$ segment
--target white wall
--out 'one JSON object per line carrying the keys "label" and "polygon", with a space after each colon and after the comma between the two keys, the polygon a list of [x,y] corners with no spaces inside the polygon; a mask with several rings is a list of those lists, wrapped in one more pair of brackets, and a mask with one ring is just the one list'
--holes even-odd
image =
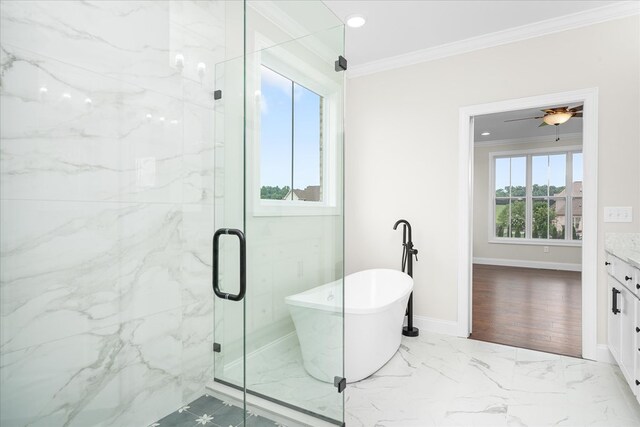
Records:
{"label": "white wall", "polygon": [[[640,114],[640,16],[627,18],[388,71],[349,80],[347,94],[346,185],[346,259],[348,272],[374,267],[399,267],[401,252],[401,234],[391,229],[395,220],[404,217],[413,223],[415,245],[420,251],[420,260],[415,266],[415,311],[417,315],[453,321],[457,319],[458,189],[458,123],[460,107],[509,99],[594,87],[599,87],[599,222],[598,235],[599,265],[604,262],[604,232],[636,232],[640,227],[640,132],[638,118]],[[598,274],[598,343],[606,342],[606,305],[605,270],[600,266]],[[632,206],[635,214],[633,223],[619,224],[602,223],[603,206]]]}
{"label": "white wall", "polygon": [[577,268],[581,263],[582,247],[570,246],[548,246],[549,252],[545,253],[541,245],[510,244],[489,242],[493,229],[490,223],[490,176],[491,172],[490,163],[490,153],[515,151],[540,148],[545,149],[563,146],[582,146],[582,138],[574,136],[569,138],[563,138],[557,143],[552,136],[549,142],[527,142],[526,140],[514,141],[510,144],[490,145],[475,145],[474,152],[473,237],[473,259],[479,258],[540,263],[569,264],[562,268]]}

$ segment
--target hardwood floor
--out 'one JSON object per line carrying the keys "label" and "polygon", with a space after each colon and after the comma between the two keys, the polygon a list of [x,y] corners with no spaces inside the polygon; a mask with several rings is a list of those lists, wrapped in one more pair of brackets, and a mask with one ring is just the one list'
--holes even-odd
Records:
{"label": "hardwood floor", "polygon": [[473,265],[473,312],[472,339],[497,343],[577,357],[581,357],[581,273],[577,272],[482,265]]}

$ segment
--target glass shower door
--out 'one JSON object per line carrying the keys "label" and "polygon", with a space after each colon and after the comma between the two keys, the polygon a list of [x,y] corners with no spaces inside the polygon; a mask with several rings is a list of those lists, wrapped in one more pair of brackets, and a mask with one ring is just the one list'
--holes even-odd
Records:
{"label": "glass shower door", "polygon": [[[216,229],[240,229],[246,240],[246,293],[240,302],[215,298],[215,341],[219,346],[215,355],[215,380],[243,390],[248,401],[257,396],[341,426],[344,418],[342,386],[336,387],[344,377],[343,230],[343,101],[344,71],[336,61],[343,55],[344,31],[342,23],[319,1],[248,2],[245,7],[245,55],[216,66],[216,88],[222,91],[216,103],[216,158],[215,183]],[[240,288],[240,239],[225,235],[219,239],[219,278],[222,291],[237,294]]]}
{"label": "glass shower door", "polygon": [[216,65],[215,120],[215,204],[215,227],[216,231],[212,240],[213,263],[212,274],[212,286],[214,290],[214,375],[215,380],[245,392],[245,330],[246,248],[244,232],[244,105],[243,101],[244,85],[244,57],[241,56]]}

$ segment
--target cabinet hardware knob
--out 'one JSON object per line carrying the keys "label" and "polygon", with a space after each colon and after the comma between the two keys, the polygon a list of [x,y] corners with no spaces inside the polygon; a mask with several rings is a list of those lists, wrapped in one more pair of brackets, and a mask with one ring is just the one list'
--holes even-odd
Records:
{"label": "cabinet hardware knob", "polygon": [[640,283],[639,283],[637,284],[636,285],[636,289],[640,289]]}
{"label": "cabinet hardware knob", "polygon": [[635,384],[638,385],[640,385],[640,381],[636,380],[635,379]]}
{"label": "cabinet hardware knob", "polygon": [[635,329],[637,333],[640,333],[640,327],[636,327]]}
{"label": "cabinet hardware knob", "polygon": [[632,280],[632,277],[628,276],[625,275],[625,280],[628,281]]}
{"label": "cabinet hardware knob", "polygon": [[605,262],[605,266],[610,265],[611,265],[611,263],[606,261]]}

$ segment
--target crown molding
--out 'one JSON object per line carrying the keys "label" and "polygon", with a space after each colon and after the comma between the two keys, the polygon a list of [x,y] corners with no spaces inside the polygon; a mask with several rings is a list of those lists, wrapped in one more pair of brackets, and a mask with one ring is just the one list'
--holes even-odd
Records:
{"label": "crown molding", "polygon": [[[498,146],[521,144],[531,144],[549,142],[554,142],[555,135],[545,135],[543,136],[538,136],[517,138],[494,140],[475,141],[473,145],[477,147]],[[581,133],[560,133],[561,141],[557,142],[565,142],[562,140],[582,140],[583,134]]]}
{"label": "crown molding", "polygon": [[358,65],[351,65],[347,73],[349,78],[357,77],[448,57],[497,46],[587,26],[640,14],[640,1],[622,1],[576,13],[562,16],[538,22],[466,39],[426,49],[419,50]]}

